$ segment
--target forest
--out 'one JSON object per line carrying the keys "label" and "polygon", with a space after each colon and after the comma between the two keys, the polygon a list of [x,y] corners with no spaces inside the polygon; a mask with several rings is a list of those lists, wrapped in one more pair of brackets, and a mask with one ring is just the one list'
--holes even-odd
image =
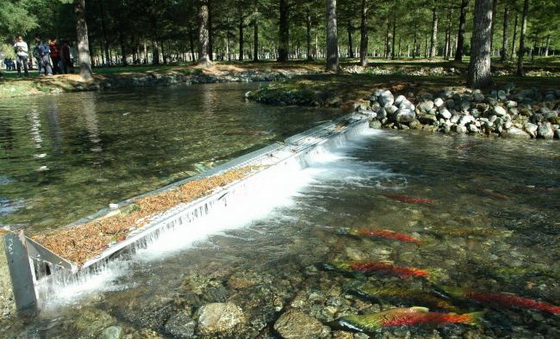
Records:
{"label": "forest", "polygon": [[[474,27],[475,2],[491,4],[493,16],[491,21],[490,46],[491,56],[504,62],[515,61],[522,43],[523,55],[527,57],[556,55],[560,52],[559,28],[560,4],[557,0],[496,0],[492,1],[458,0],[356,0],[161,0],[4,0],[0,10],[0,37],[3,41],[2,52],[9,56],[15,35],[22,34],[29,43],[37,33],[44,37],[78,41],[76,22],[78,15],[85,15],[89,50],[92,66],[144,64],[161,64],[198,61],[206,55],[209,60],[240,61],[276,60],[284,62],[290,60],[317,60],[328,58],[327,41],[329,6],[334,5],[335,33],[335,53],[342,58],[360,58],[362,63],[372,58],[398,59],[433,58],[461,61],[471,53],[471,39]],[[79,14],[83,5],[85,14]]]}

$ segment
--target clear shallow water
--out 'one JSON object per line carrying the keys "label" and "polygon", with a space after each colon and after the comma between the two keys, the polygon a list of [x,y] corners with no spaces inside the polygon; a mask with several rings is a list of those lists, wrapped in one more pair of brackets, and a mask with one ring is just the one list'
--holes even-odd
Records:
{"label": "clear shallow water", "polygon": [[[117,325],[133,336],[193,337],[198,335],[197,312],[201,306],[214,302],[231,302],[241,307],[246,320],[231,337],[279,337],[273,326],[278,317],[290,309],[298,309],[326,324],[343,315],[374,312],[400,305],[393,302],[366,301],[350,292],[358,286],[420,288],[428,291],[437,286],[453,286],[491,292],[510,292],[560,305],[559,250],[560,152],[556,143],[465,138],[386,131],[372,131],[341,148],[324,153],[310,168],[298,174],[288,173],[276,183],[287,190],[274,189],[246,202],[249,207],[236,209],[240,217],[255,218],[236,223],[233,215],[215,219],[207,226],[224,226],[206,240],[172,247],[168,239],[107,271],[105,275],[87,285],[81,285],[56,299],[30,325],[4,324],[5,333],[39,333],[44,336],[95,336],[110,325]],[[548,313],[464,302],[457,305],[464,312],[486,310],[485,323],[480,327],[455,325],[435,329],[401,328],[384,330],[379,336],[429,338],[439,337],[502,338],[555,338],[560,334],[559,318]],[[322,263],[350,259],[388,260],[396,264],[427,269],[438,273],[432,282],[377,275],[363,276],[323,270]],[[337,234],[339,227],[387,229],[415,236],[422,240],[422,246],[389,240],[354,238]],[[404,203],[386,197],[395,193],[434,200],[433,204]],[[264,214],[251,212],[251,205],[264,200],[277,207]]]}
{"label": "clear shallow water", "polygon": [[266,107],[245,101],[243,97],[245,92],[258,86],[257,84],[211,84],[185,87],[138,89],[114,92],[90,92],[53,96],[5,99],[0,104],[0,225],[26,229],[30,232],[59,227],[80,219],[114,203],[192,175],[207,168],[306,129],[320,121],[330,119],[336,114],[334,110],[285,107]]}

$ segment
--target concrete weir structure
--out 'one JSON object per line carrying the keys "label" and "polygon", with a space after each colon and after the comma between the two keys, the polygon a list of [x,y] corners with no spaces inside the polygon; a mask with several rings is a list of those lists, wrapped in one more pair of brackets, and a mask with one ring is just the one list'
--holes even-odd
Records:
{"label": "concrete weir structure", "polygon": [[[235,159],[213,169],[112,206],[112,208],[121,208],[131,204],[139,198],[157,194],[194,180],[210,177],[236,169],[251,167],[257,169],[241,179],[212,191],[209,195],[188,203],[182,203],[152,217],[146,225],[130,232],[124,240],[111,245],[100,254],[90,259],[81,266],[55,253],[23,234],[7,234],[4,238],[6,246],[6,254],[17,308],[20,313],[33,312],[49,298],[49,294],[70,284],[84,279],[101,270],[112,261],[134,252],[138,249],[147,247],[164,233],[184,231],[193,226],[194,221],[228,208],[228,202],[237,199],[241,199],[248,194],[248,190],[253,190],[283,175],[288,168],[299,170],[309,167],[314,154],[344,144],[348,138],[369,128],[370,116],[354,113],[320,125],[288,138],[283,142],[278,142]],[[112,209],[105,209],[67,227],[72,227],[107,215]]]}

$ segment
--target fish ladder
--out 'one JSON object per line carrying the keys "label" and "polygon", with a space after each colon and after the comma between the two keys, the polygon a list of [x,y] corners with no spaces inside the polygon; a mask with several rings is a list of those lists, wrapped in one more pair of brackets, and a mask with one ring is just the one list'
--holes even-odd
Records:
{"label": "fish ladder", "polygon": [[[23,314],[36,312],[41,302],[49,299],[57,288],[63,288],[67,284],[87,278],[88,274],[100,271],[110,262],[128,253],[133,253],[138,249],[147,247],[162,234],[186,227],[193,222],[226,207],[229,201],[243,196],[248,188],[266,184],[272,176],[281,176],[286,166],[294,166],[298,169],[304,169],[311,164],[314,152],[335,147],[344,144],[351,136],[356,135],[369,128],[370,116],[362,114],[353,113],[332,121],[319,125],[289,138],[232,160],[202,173],[119,203],[118,207],[128,206],[138,199],[167,191],[194,180],[206,178],[233,170],[251,166],[258,169],[239,180],[213,191],[208,195],[188,203],[182,203],[151,218],[147,224],[129,233],[123,241],[112,244],[100,254],[80,265],[62,257],[27,236],[21,231],[17,233],[10,233],[4,236],[6,256],[13,287],[14,297],[18,312]],[[98,219],[108,215],[116,206],[102,210],[65,227],[70,229],[86,222]]]}

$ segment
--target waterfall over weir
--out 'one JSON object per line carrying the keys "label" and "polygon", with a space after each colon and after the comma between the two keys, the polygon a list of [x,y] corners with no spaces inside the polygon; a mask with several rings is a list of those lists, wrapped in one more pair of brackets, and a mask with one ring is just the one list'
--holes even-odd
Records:
{"label": "waterfall over weir", "polygon": [[[118,271],[126,270],[127,258],[136,253],[141,253],[142,257],[161,256],[176,249],[183,248],[214,233],[246,223],[248,219],[264,215],[281,202],[282,198],[287,197],[294,193],[298,186],[305,184],[306,177],[301,175],[302,169],[307,168],[331,150],[341,146],[350,138],[364,132],[369,126],[368,116],[352,114],[324,124],[288,138],[282,143],[276,143],[241,157],[208,171],[141,196],[148,196],[168,190],[192,180],[203,178],[250,166],[259,169],[240,180],[214,190],[211,194],[189,203],[180,204],[156,216],[151,217],[147,225],[129,233],[125,240],[114,244],[103,252],[80,267],[74,263],[55,254],[29,238],[12,234],[6,236],[7,251],[17,307],[21,311],[39,306],[45,309],[59,298],[74,297],[81,289],[87,290],[89,285],[95,285],[98,279],[102,280]],[[78,222],[83,222],[101,217],[110,211],[105,210]],[[120,203],[119,207],[131,204],[137,197]],[[248,208],[250,213],[231,213]],[[290,178],[288,184],[279,178]],[[266,198],[273,193],[274,199]]]}

